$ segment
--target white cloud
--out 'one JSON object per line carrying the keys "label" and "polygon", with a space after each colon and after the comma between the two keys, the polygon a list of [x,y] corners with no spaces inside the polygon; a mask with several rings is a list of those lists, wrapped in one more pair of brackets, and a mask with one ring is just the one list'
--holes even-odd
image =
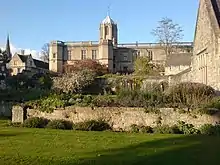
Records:
{"label": "white cloud", "polygon": [[[22,49],[23,51],[24,49],[24,54],[26,55],[31,54],[34,59],[36,59],[40,60],[41,53],[39,51],[31,49],[27,49],[26,47],[26,49],[20,48],[15,47],[13,44],[10,44],[10,47],[12,55],[14,55],[16,53],[20,53]],[[5,50],[5,46],[1,45],[0,44],[0,49]]]}

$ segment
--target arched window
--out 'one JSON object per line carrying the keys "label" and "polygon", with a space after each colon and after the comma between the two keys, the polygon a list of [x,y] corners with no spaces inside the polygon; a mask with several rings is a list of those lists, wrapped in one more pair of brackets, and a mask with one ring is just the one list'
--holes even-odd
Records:
{"label": "arched window", "polygon": [[105,26],[105,34],[108,35],[109,35],[109,27],[107,26]]}

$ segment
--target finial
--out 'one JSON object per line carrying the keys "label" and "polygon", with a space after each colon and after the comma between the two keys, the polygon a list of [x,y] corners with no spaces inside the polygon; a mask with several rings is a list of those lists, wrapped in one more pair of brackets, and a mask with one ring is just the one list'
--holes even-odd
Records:
{"label": "finial", "polygon": [[110,3],[108,6],[107,16],[110,16]]}

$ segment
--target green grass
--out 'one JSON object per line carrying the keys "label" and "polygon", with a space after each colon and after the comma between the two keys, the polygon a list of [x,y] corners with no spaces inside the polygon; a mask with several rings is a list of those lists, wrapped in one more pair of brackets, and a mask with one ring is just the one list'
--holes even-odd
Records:
{"label": "green grass", "polygon": [[5,123],[0,121],[0,165],[7,165],[70,165],[133,165],[193,165],[219,165],[220,161],[219,157],[220,153],[220,137],[195,136],[173,135],[157,135],[137,134],[102,132],[82,132],[57,130],[39,129],[13,128],[5,127]]}

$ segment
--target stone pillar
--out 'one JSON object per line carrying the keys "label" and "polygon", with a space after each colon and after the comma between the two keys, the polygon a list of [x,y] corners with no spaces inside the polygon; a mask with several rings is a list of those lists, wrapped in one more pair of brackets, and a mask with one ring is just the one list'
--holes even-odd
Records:
{"label": "stone pillar", "polygon": [[23,123],[26,117],[26,114],[24,110],[21,106],[13,106],[12,111],[12,122],[15,123]]}

